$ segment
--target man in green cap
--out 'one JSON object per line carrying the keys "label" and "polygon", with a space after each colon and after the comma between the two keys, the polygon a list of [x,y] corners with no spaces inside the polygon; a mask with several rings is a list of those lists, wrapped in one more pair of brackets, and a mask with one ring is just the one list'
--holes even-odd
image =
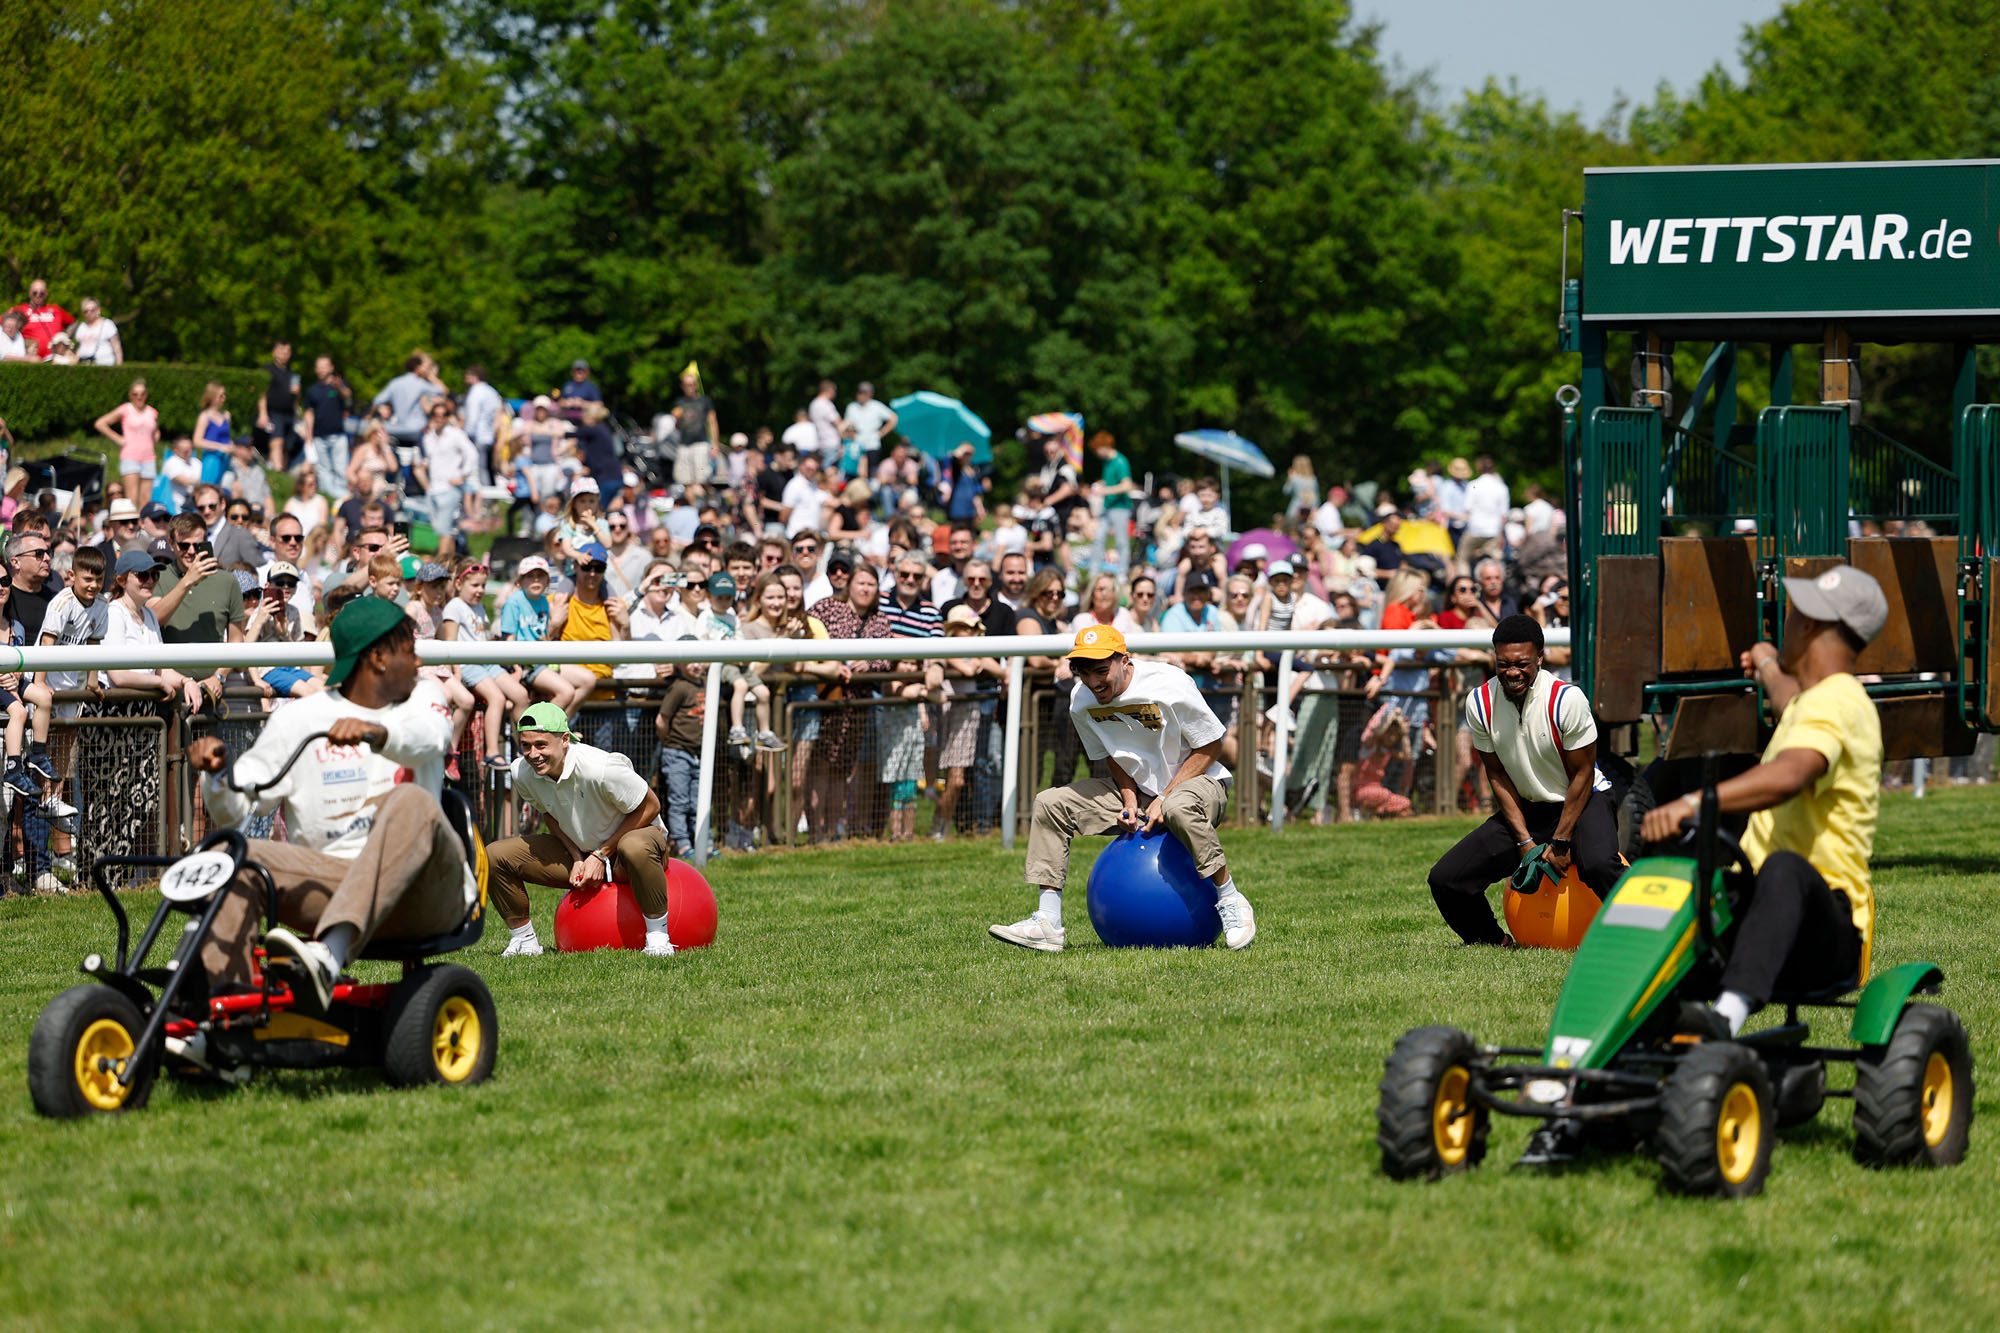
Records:
{"label": "man in green cap", "polygon": [[[277,889],[280,925],[264,937],[271,956],[289,958],[311,983],[301,1000],[325,1008],[342,969],[375,936],[420,939],[452,931],[462,922],[479,893],[459,840],[437,804],[452,729],[450,704],[435,681],[420,678],[413,621],[388,601],[364,597],[347,604],[330,627],[335,660],[325,689],[272,713],[254,745],[233,763],[220,737],[199,737],[186,750],[212,819],[225,828],[283,806],[288,842],[250,841],[250,859],[269,871]],[[240,874],[229,888],[201,956],[214,987],[247,986],[251,975],[251,940],[262,913],[262,887]],[[239,790],[269,782],[287,759],[314,733],[324,733],[280,779],[250,799]]]}
{"label": "man in green cap", "polygon": [[514,791],[541,812],[545,831],[499,841],[488,847],[490,893],[512,936],[501,956],[535,956],[544,952],[533,926],[525,884],[587,887],[609,880],[627,883],[645,920],[644,954],[669,957],[675,950],[668,933],[665,865],[670,851],[657,795],[625,756],[575,741],[566,712],[552,701],[530,705],[517,722],[518,757],[513,764]]}

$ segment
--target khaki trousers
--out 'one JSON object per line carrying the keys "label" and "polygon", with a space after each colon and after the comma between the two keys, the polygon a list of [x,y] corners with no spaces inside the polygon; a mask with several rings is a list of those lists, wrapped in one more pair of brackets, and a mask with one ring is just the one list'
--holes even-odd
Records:
{"label": "khaki trousers", "polygon": [[[551,833],[538,833],[503,840],[488,847],[490,897],[510,928],[517,928],[530,920],[530,902],[524,885],[532,883],[568,890],[573,865],[566,845]],[[664,832],[654,823],[629,832],[615,845],[613,879],[628,883],[643,915],[656,919],[667,913],[666,861],[670,852]]]}
{"label": "khaki trousers", "polygon": [[[1070,839],[1077,835],[1100,836],[1120,831],[1116,820],[1123,807],[1120,792],[1112,781],[1094,778],[1070,785],[1043,790],[1034,800],[1024,877],[1029,884],[1062,889],[1066,883]],[[1164,801],[1163,823],[1188,849],[1200,874],[1211,877],[1226,864],[1215,828],[1227,807],[1228,791],[1221,781],[1202,774],[1175,788]],[[1142,793],[1139,802],[1142,813],[1154,798]]]}
{"label": "khaki trousers", "polygon": [[[351,925],[359,934],[348,956],[355,959],[371,938],[420,940],[455,930],[466,917],[463,847],[434,798],[421,787],[407,784],[394,787],[377,805],[373,827],[360,855],[349,861],[283,842],[250,840],[248,857],[268,870],[277,891],[278,921],[294,930],[318,936],[335,925]],[[262,927],[264,898],[262,882],[252,875],[240,874],[231,882],[200,957],[212,979],[249,983],[253,935]]]}

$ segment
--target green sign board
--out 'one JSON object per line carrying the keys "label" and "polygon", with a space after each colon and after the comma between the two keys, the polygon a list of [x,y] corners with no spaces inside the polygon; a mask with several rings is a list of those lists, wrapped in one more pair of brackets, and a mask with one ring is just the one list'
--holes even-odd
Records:
{"label": "green sign board", "polygon": [[2000,314],[2000,161],[1973,161],[1776,166],[1588,169],[1585,177],[1583,319],[1620,322],[1684,318],[1848,318]]}

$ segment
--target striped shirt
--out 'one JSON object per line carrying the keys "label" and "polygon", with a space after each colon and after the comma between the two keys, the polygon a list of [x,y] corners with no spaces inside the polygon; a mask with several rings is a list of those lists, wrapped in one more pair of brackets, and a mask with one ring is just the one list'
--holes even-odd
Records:
{"label": "striped shirt", "polygon": [[[1550,671],[1539,670],[1526,698],[1518,706],[1507,698],[1497,679],[1490,679],[1466,695],[1463,721],[1476,750],[1497,755],[1523,800],[1553,804],[1564,800],[1569,779],[1564,754],[1595,742],[1598,737],[1591,706],[1582,689],[1557,679]],[[1608,789],[1609,784],[1600,771],[1593,775],[1595,790]]]}
{"label": "striped shirt", "polygon": [[914,606],[906,607],[893,595],[881,602],[880,611],[889,620],[891,637],[925,638],[942,636],[942,618],[936,605],[928,599],[920,598]]}

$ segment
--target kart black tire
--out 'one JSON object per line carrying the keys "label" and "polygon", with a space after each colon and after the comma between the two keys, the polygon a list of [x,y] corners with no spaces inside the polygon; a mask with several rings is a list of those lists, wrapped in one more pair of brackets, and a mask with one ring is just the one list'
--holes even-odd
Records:
{"label": "kart black tire", "polygon": [[[158,1054],[138,1051],[135,1046],[146,1022],[128,997],[104,985],[86,984],[70,988],[53,999],[40,1014],[31,1034],[28,1061],[28,1079],[33,1103],[40,1114],[52,1118],[72,1118],[144,1108],[159,1067]],[[130,1059],[139,1064],[129,1084],[121,1087],[96,1064],[101,1059]]]}
{"label": "kart black tire", "polygon": [[388,1005],[383,1063],[387,1081],[399,1086],[433,1084],[470,1085],[486,1081],[494,1067],[498,1041],[497,1019],[490,993],[478,974],[460,965],[440,965],[416,969],[399,984]]}
{"label": "kart black tire", "polygon": [[1635,774],[1616,808],[1616,824],[1619,841],[1619,850],[1629,863],[1644,854],[1645,844],[1640,832],[1645,818],[1658,805],[1653,792],[1643,772]]}
{"label": "kart black tire", "polygon": [[1681,1194],[1744,1197],[1760,1193],[1768,1174],[1776,1129],[1773,1091],[1766,1068],[1754,1052],[1737,1043],[1705,1041],[1694,1047],[1670,1075],[1662,1096],[1660,1121],[1653,1142],[1668,1188]]}
{"label": "kart black tire", "polygon": [[1469,1035],[1451,1027],[1435,1026],[1411,1030],[1401,1038],[1387,1060],[1379,1088],[1377,1141],[1385,1174],[1394,1179],[1431,1179],[1477,1166],[1485,1157],[1490,1126],[1488,1109],[1466,1099],[1466,1085],[1478,1066],[1478,1048]]}
{"label": "kart black tire", "polygon": [[1913,1004],[1905,1007],[1887,1045],[1866,1048],[1856,1061],[1854,1157],[1864,1165],[1948,1166],[1961,1162],[1967,1148],[1974,1101],[1972,1059],[1967,1033],[1954,1013],[1935,1005]]}

